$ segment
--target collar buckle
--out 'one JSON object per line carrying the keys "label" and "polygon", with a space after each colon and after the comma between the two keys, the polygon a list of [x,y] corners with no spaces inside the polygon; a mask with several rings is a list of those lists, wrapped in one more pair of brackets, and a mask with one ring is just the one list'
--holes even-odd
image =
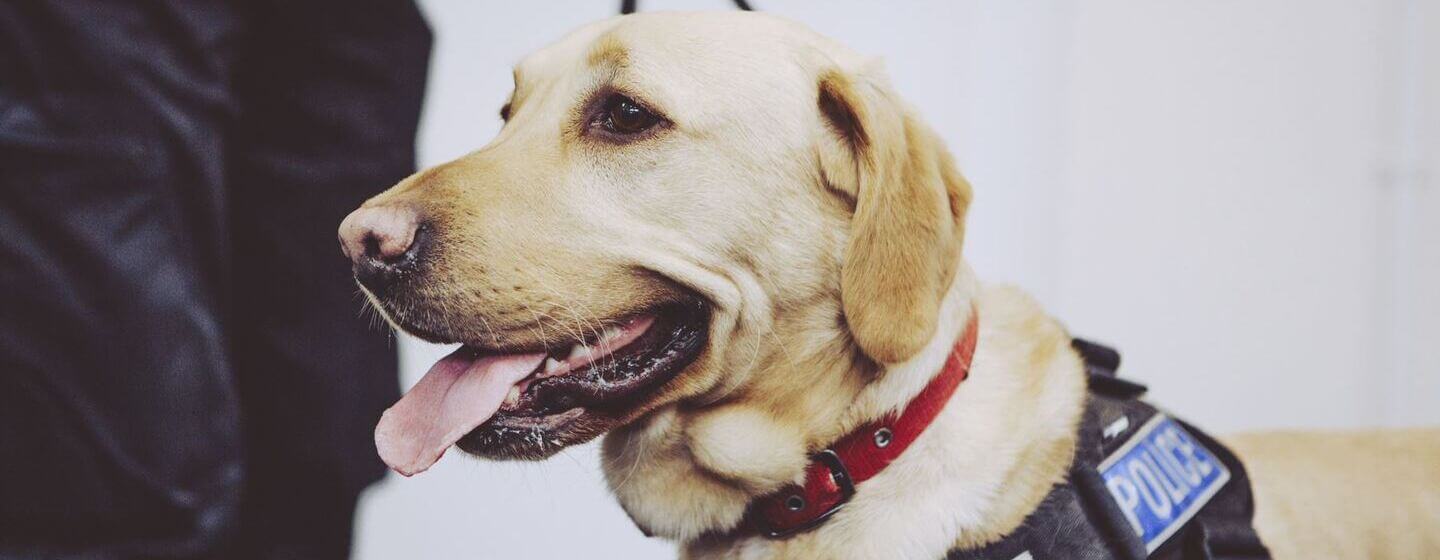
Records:
{"label": "collar buckle", "polygon": [[[796,534],[806,532],[819,526],[836,513],[852,498],[856,490],[854,481],[844,463],[836,452],[832,449],[826,449],[814,454],[813,459],[827,468],[830,476],[840,493],[838,500],[825,511],[803,524],[794,527],[786,528],[766,527],[762,532],[767,538],[783,538]],[[803,509],[806,505],[800,495],[796,494],[789,498],[799,500],[798,507],[793,509]]]}

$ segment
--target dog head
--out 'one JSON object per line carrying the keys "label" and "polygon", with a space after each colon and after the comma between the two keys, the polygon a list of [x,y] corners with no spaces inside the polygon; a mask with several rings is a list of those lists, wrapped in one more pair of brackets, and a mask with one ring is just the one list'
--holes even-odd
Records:
{"label": "dog head", "polygon": [[703,411],[742,403],[770,415],[828,421],[886,364],[904,361],[929,341],[936,329],[937,311],[958,264],[970,191],[939,141],[901,102],[875,65],[801,26],[770,16],[747,13],[632,15],[592,24],[529,56],[516,67],[514,92],[501,113],[506,122],[494,141],[465,157],[415,174],[366,203],[341,225],[341,242],[370,301],[397,327],[428,341],[462,344],[390,411],[376,433],[383,457],[401,472],[424,470],[452,443],[475,455],[503,458],[541,458],[662,410]]}

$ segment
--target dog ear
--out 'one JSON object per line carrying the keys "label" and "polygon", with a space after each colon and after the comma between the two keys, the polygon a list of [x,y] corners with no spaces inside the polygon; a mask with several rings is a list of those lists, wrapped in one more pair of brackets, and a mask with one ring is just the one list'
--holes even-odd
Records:
{"label": "dog ear", "polygon": [[965,217],[972,191],[938,136],[915,117],[912,110],[890,92],[884,80],[832,70],[820,75],[817,106],[830,130],[820,147],[820,169],[828,186],[850,197],[854,208],[841,273],[842,310],[849,329],[861,350],[881,363],[898,363],[919,352],[934,334],[940,305],[960,259]]}

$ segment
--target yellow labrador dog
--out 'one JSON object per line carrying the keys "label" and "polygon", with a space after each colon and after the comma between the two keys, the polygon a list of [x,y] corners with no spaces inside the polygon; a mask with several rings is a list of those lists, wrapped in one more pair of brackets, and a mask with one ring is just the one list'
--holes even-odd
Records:
{"label": "yellow labrador dog", "polygon": [[[370,301],[397,327],[426,340],[464,345],[435,366],[379,423],[376,446],[387,463],[406,476],[425,470],[452,446],[481,457],[537,459],[604,434],[604,472],[616,497],[642,530],[680,542],[684,556],[698,558],[941,558],[949,551],[985,545],[1015,530],[1065,475],[1074,455],[1088,382],[1067,331],[1020,290],[980,284],[961,252],[972,191],[936,135],[891,88],[877,63],[792,22],[752,13],[632,15],[588,25],[528,57],[516,68],[514,93],[501,112],[506,124],[492,143],[457,160],[416,174],[368,202],[341,225],[341,242]],[[1277,558],[1440,558],[1440,434],[1432,430],[1363,435],[1274,434],[1230,439],[1254,478],[1258,531]],[[942,370],[973,323],[978,339],[966,378],[903,454],[856,488],[846,505],[816,527],[780,539],[739,530],[755,500],[805,479],[813,454],[867,424],[905,408]]]}

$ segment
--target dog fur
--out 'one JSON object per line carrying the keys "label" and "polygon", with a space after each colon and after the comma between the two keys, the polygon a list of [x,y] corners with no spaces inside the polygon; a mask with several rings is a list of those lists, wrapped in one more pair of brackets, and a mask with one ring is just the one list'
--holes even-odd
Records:
{"label": "dog fur", "polygon": [[[677,542],[688,558],[939,558],[954,547],[983,545],[1015,529],[1068,469],[1085,391],[1083,368],[1065,329],[1019,289],[979,284],[960,251],[972,192],[940,140],[892,90],[879,64],[786,19],[753,13],[651,14],[612,18],[580,29],[520,63],[504,129],[490,145],[450,163],[417,174],[366,205],[407,204],[425,213],[437,243],[421,289],[381,306],[396,325],[433,340],[483,340],[499,345],[541,345],[682,292],[700,295],[712,307],[709,347],[684,373],[629,411],[563,443],[576,443],[604,432],[604,471],[614,494],[639,527]],[[1419,558],[1440,556],[1440,431],[1416,430],[1379,433],[1255,435],[1230,440],[1254,475],[1260,533],[1279,558]],[[751,500],[801,478],[808,454],[909,401],[939,369],[973,310],[981,326],[971,374],[935,422],[889,469],[860,486],[851,503],[820,528],[782,540],[731,534]],[[665,124],[645,136],[617,141],[587,133],[586,117],[596,98],[620,92],[664,116]]]}

